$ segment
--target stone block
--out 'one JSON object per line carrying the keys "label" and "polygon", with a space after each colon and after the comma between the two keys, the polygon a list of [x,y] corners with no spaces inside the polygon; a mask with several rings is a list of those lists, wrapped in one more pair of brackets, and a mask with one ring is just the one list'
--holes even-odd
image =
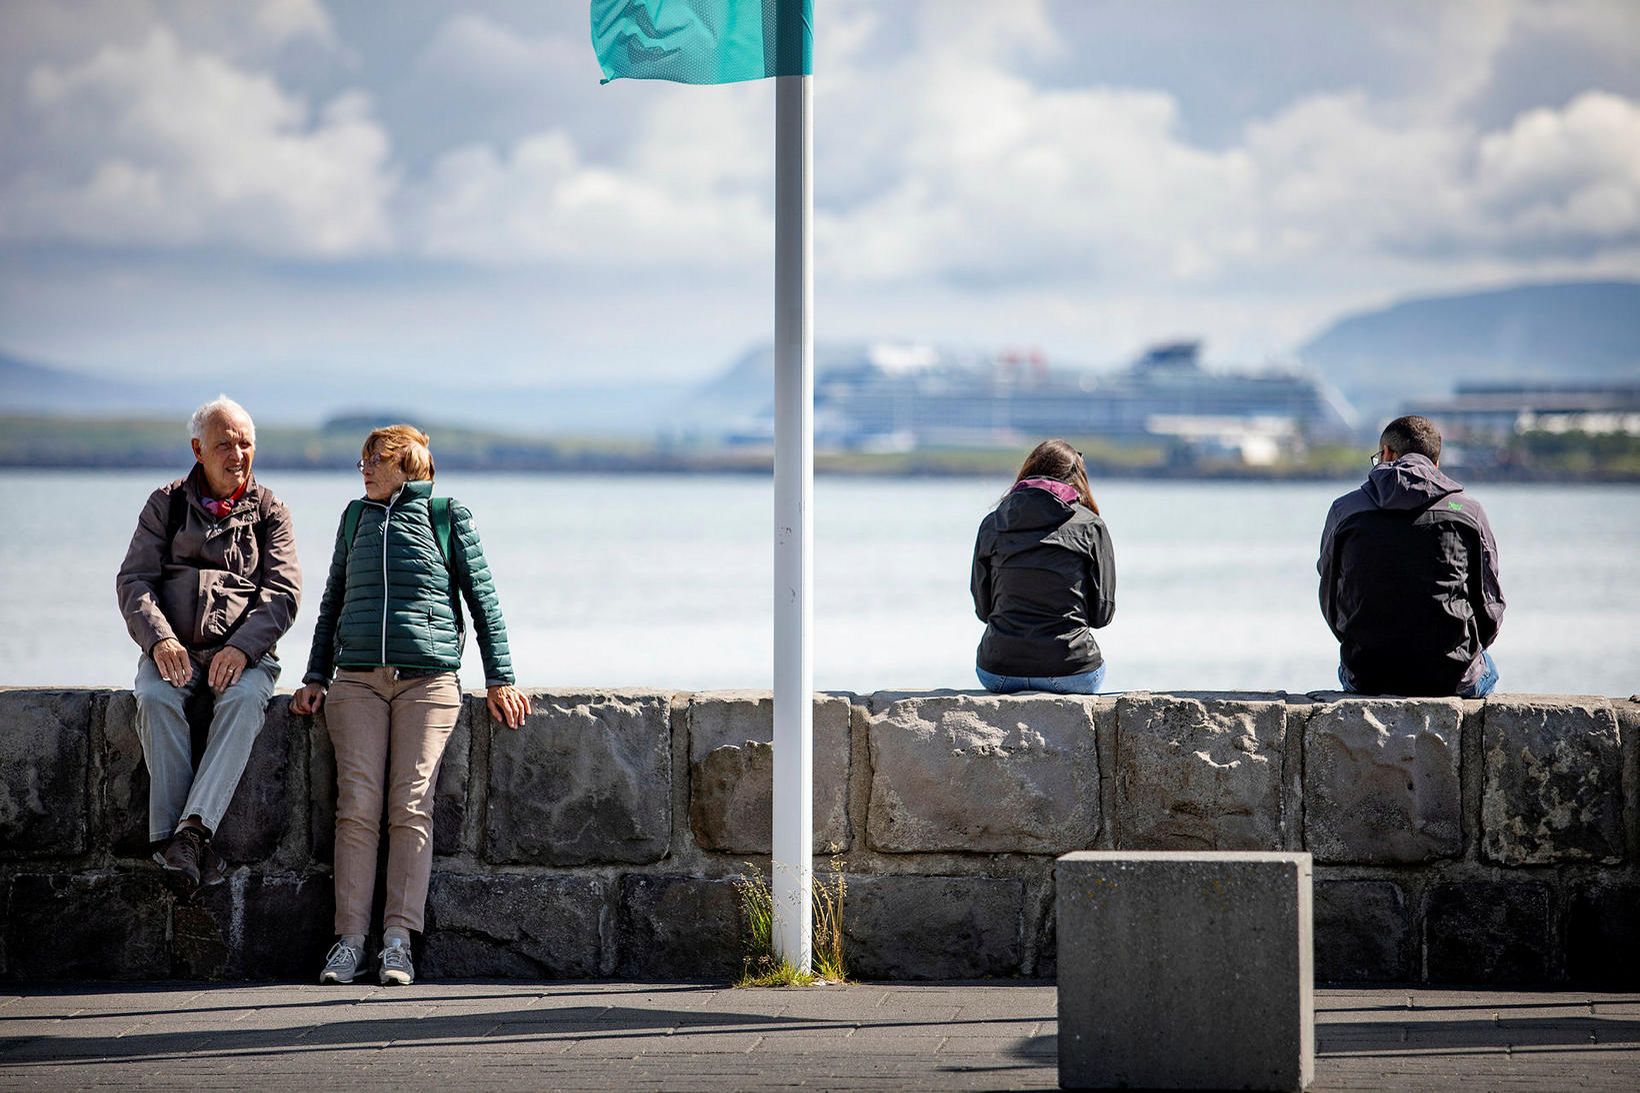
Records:
{"label": "stone block", "polygon": [[[297,719],[306,723],[306,744],[308,751],[309,834],[311,861],[329,866],[334,861],[335,813],[337,794],[334,748],[329,736],[328,725],[322,710],[318,715]],[[437,813],[435,807],[435,838],[437,834]]]}
{"label": "stone block", "polygon": [[[688,704],[691,826],[697,843],[704,849],[737,854],[770,854],[772,845],[773,699],[767,692],[694,693]],[[816,854],[838,854],[848,849],[847,797],[849,772],[851,707],[847,698],[817,694],[813,707],[813,848]]]}
{"label": "stone block", "polygon": [[970,979],[1018,976],[1023,959],[1023,883],[1013,879],[977,877],[849,874],[846,879],[843,917],[846,966],[850,975],[864,979]]}
{"label": "stone block", "polygon": [[306,734],[289,711],[289,696],[275,695],[268,704],[263,727],[256,740],[233,798],[212,841],[218,852],[230,863],[261,863],[277,852],[290,827],[291,780],[300,773],[293,768],[298,749],[306,748]]}
{"label": "stone block", "polygon": [[1579,986],[1631,991],[1640,990],[1640,882],[1614,880],[1589,880],[1574,888],[1568,902],[1565,932],[1567,973],[1572,982]]}
{"label": "stone block", "polygon": [[1478,984],[1504,986],[1542,985],[1549,979],[1552,938],[1550,930],[1550,889],[1542,883],[1519,881],[1470,881],[1434,885],[1428,893],[1423,919],[1423,940],[1428,981],[1439,984]]}
{"label": "stone block", "polygon": [[1581,861],[1617,863],[1625,856],[1622,804],[1622,761],[1618,724],[1610,703],[1602,698],[1510,697],[1487,700],[1484,716],[1484,785],[1482,801],[1482,851],[1489,861],[1516,866]]}
{"label": "stone block", "polygon": [[83,853],[87,844],[87,786],[94,691],[8,689],[0,691],[0,859],[65,857]]}
{"label": "stone block", "polygon": [[[295,750],[307,746],[299,719],[290,714],[288,696],[274,696],[232,799],[212,843],[229,863],[259,863],[274,855],[288,831],[292,766]],[[126,857],[148,856],[149,777],[135,727],[136,703],[131,691],[116,692],[107,704],[100,735],[101,769],[100,797],[104,840],[113,854]]]}
{"label": "stone block", "polygon": [[606,906],[607,882],[597,877],[565,876],[476,875],[438,872],[431,878],[421,962],[427,976],[441,978],[482,977],[534,979],[591,978],[600,974],[600,926]]}
{"label": "stone block", "polygon": [[1114,841],[1117,848],[1139,850],[1271,850],[1281,847],[1282,752],[1285,745],[1287,705],[1275,696],[1141,695],[1124,696],[1117,701],[1116,790]]}
{"label": "stone block", "polygon": [[1055,872],[1058,932],[1058,1036],[1060,1085],[1069,1088],[1226,1088],[1301,1091],[1313,1078],[1314,1058],[1310,855],[1275,853],[1115,852],[1081,852],[1060,858]]}
{"label": "stone block", "polygon": [[156,871],[140,873],[55,874],[19,874],[12,878],[7,899],[5,928],[10,977],[23,980],[72,979],[160,979],[173,974],[166,936],[173,901]]}
{"label": "stone block", "polygon": [[470,771],[471,742],[474,726],[488,723],[488,713],[481,695],[466,698],[442,757],[435,784],[434,823],[434,850],[436,855],[456,855],[463,850],[462,839],[468,808],[468,783]]}
{"label": "stone block", "polygon": [[640,979],[726,979],[738,977],[745,968],[746,934],[734,880],[707,880],[694,877],[628,874],[620,879],[620,903],[616,943],[618,976]]}
{"label": "stone block", "polygon": [[1464,850],[1459,768],[1462,703],[1457,699],[1350,699],[1321,705],[1312,711],[1306,724],[1303,790],[1305,845],[1319,863],[1410,864],[1458,856]]}
{"label": "stone block", "polygon": [[1322,880],[1315,884],[1314,909],[1315,975],[1318,981],[1330,983],[1401,983],[1414,981],[1417,973],[1410,906],[1400,885],[1390,881],[1368,880]]}
{"label": "stone block", "polygon": [[895,853],[939,851],[1054,854],[1091,845],[1100,828],[1099,774],[1094,722],[1098,700],[1073,697],[1009,697],[957,695],[934,695],[891,700],[870,718],[869,735],[872,770],[868,839],[873,850]]}
{"label": "stone block", "polygon": [[243,868],[231,874],[223,883],[203,888],[194,902],[176,904],[173,914],[173,952],[176,973],[188,978],[215,979],[293,979],[305,982],[315,979],[333,940],[333,885],[329,875],[255,874]]}
{"label": "stone block", "polygon": [[533,713],[518,732],[490,724],[489,792],[485,821],[484,859],[490,862],[571,866],[592,863],[653,863],[666,855],[671,837],[671,754],[669,700],[665,694],[628,693],[593,694],[531,693]]}

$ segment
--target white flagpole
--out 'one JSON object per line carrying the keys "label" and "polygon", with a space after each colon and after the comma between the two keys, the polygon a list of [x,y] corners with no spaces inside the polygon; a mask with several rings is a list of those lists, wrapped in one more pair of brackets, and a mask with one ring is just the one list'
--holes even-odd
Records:
{"label": "white flagpole", "polygon": [[772,874],[774,945],[777,956],[806,973],[812,965],[812,561],[813,477],[811,75],[776,76],[775,315],[774,568],[774,700]]}

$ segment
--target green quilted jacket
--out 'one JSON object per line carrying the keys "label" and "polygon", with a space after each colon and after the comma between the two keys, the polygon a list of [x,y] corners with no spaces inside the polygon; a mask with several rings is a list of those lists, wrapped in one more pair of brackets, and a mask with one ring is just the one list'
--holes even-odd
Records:
{"label": "green quilted jacket", "polygon": [[452,528],[448,569],[440,553],[428,506],[433,483],[412,480],[388,502],[366,500],[351,544],[344,542],[345,512],[339,527],[304,681],[328,684],[336,668],[460,669],[464,632],[457,598],[465,600],[475,625],[487,686],[514,683],[506,633],[494,584],[469,510],[454,500],[450,506]]}

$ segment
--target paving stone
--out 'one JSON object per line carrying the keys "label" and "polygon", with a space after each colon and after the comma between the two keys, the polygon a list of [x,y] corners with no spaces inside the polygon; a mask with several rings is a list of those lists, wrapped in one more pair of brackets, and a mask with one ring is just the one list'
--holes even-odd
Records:
{"label": "paving stone", "polygon": [[[302,719],[289,714],[289,697],[276,695],[269,703],[263,727],[257,737],[235,793],[213,839],[213,846],[229,863],[259,863],[274,855],[288,832],[294,749],[307,747]],[[146,858],[150,849],[148,835],[149,777],[135,728],[136,704],[133,693],[121,690],[110,697],[102,723],[99,742],[102,769],[100,791],[104,843],[117,856]]]}
{"label": "paving stone", "polygon": [[1029,698],[934,695],[887,701],[871,719],[869,733],[872,769],[868,838],[874,850],[893,853],[944,851],[1056,854],[1089,846],[1100,830],[1099,779],[1094,716],[1100,700],[1073,697]]}
{"label": "paving stone", "polygon": [[592,863],[653,863],[666,855],[671,839],[671,754],[669,702],[665,694],[531,692],[533,712],[519,732],[490,725],[489,789],[483,857],[489,862],[568,866]]}
{"label": "paving stone", "polygon": [[27,980],[107,978],[112,979],[147,979],[168,977],[172,970],[167,944],[167,930],[172,900],[156,870],[143,873],[23,874],[13,876],[7,898],[5,927],[10,976]]}
{"label": "paving stone", "polygon": [[[739,854],[769,854],[772,843],[773,701],[769,692],[735,691],[692,694],[688,705],[691,826],[697,843],[704,849]],[[851,705],[846,697],[817,695],[813,707],[813,805],[814,849],[817,854],[841,853],[848,848],[847,798],[849,773]]]}
{"label": "paving stone", "polygon": [[1423,940],[1428,981],[1439,984],[1537,985],[1548,981],[1550,965],[1550,891],[1545,884],[1526,881],[1469,881],[1433,885],[1428,894],[1424,914]]}
{"label": "paving stone", "polygon": [[1458,856],[1464,848],[1459,774],[1462,703],[1457,699],[1350,699],[1319,706],[1311,712],[1306,724],[1303,789],[1305,846],[1321,863],[1411,864]]}
{"label": "paving stone", "polygon": [[1568,902],[1565,932],[1567,971],[1572,982],[1579,985],[1629,991],[1640,991],[1640,881],[1590,880],[1574,886]]}
{"label": "paving stone", "polygon": [[15,859],[72,856],[86,849],[87,781],[94,691],[85,690],[0,689],[0,858]]}
{"label": "paving stone", "polygon": [[177,905],[173,913],[173,948],[177,974],[206,979],[276,979],[315,980],[334,937],[332,930],[334,904],[332,879],[327,875],[257,874],[241,868],[219,884],[201,889],[196,900]]}
{"label": "paving stone", "polygon": [[1409,902],[1399,884],[1391,881],[1369,880],[1317,880],[1314,907],[1315,977],[1320,982],[1409,982],[1417,973]]}
{"label": "paving stone", "polygon": [[1508,697],[1486,701],[1484,717],[1485,778],[1482,802],[1483,852],[1488,860],[1506,865],[1528,865],[1578,861],[1620,862],[1624,854],[1622,803],[1622,761],[1617,720],[1609,702],[1599,697]]}
{"label": "paving stone", "polygon": [[1023,958],[1023,884],[1015,879],[947,876],[873,876],[849,874],[844,913],[845,959],[850,976],[866,979],[967,979],[1019,975]]}
{"label": "paving stone", "polygon": [[421,959],[428,976],[446,978],[490,977],[511,978],[590,978],[600,973],[600,928],[607,900],[607,882],[597,877],[565,876],[476,875],[436,872],[430,885],[427,925]]}
{"label": "paving stone", "polygon": [[1114,836],[1116,849],[1151,850],[1277,850],[1281,844],[1281,772],[1288,706],[1280,696],[1138,695],[1121,697],[1117,703],[1116,794]]}
{"label": "paving stone", "polygon": [[620,906],[617,931],[617,974],[626,977],[675,980],[735,978],[742,973],[745,966],[747,928],[742,921],[736,884],[731,880],[707,880],[694,877],[628,874],[620,879]]}

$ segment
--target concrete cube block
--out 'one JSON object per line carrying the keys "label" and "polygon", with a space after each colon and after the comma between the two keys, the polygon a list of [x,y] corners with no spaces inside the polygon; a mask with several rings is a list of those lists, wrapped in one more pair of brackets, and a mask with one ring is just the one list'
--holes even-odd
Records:
{"label": "concrete cube block", "polygon": [[1141,695],[1123,696],[1117,703],[1116,790],[1114,841],[1118,848],[1140,850],[1274,850],[1282,845],[1281,814],[1282,756],[1286,741],[1287,704],[1275,696]]}
{"label": "concrete cube block", "polygon": [[1489,861],[1514,866],[1589,861],[1613,864],[1623,860],[1622,760],[1618,722],[1610,703],[1601,697],[1509,697],[1487,701],[1484,714],[1485,775],[1482,802],[1482,851]]}
{"label": "concrete cube block", "polygon": [[1099,775],[1094,712],[1111,704],[1082,697],[933,695],[888,701],[872,715],[869,731],[872,776],[868,836],[872,849],[896,854],[937,851],[1054,854],[1090,846],[1100,830]]}
{"label": "concrete cube block", "polygon": [[[693,694],[687,708],[690,767],[690,818],[695,840],[704,849],[737,854],[769,854],[772,842],[773,702],[769,692],[742,691]],[[845,696],[816,695],[813,706],[813,834],[815,854],[833,854],[848,850],[847,796],[850,764],[851,705]]]}
{"label": "concrete cube block", "polygon": [[1459,769],[1462,704],[1459,699],[1348,699],[1315,707],[1306,722],[1303,788],[1305,845],[1319,863],[1411,864],[1461,855],[1463,838]]}
{"label": "concrete cube block", "polygon": [[1320,880],[1315,883],[1314,924],[1316,980],[1327,983],[1412,982],[1417,972],[1410,904],[1400,885],[1391,881],[1369,880]]}
{"label": "concrete cube block", "polygon": [[94,691],[84,690],[46,690],[0,689],[0,858],[49,858],[80,854],[87,842],[87,786]]}
{"label": "concrete cube block", "polygon": [[1548,983],[1553,942],[1550,926],[1551,894],[1546,884],[1522,881],[1466,881],[1436,884],[1428,891],[1423,918],[1423,941],[1428,981],[1439,984],[1483,984],[1501,986],[1528,986]]}
{"label": "concrete cube block", "polygon": [[1631,991],[1640,990],[1640,882],[1608,879],[1586,881],[1574,887],[1567,905],[1565,930],[1567,974],[1573,983],[1582,986]]}
{"label": "concrete cube block", "polygon": [[1067,1088],[1120,1088],[1302,1090],[1314,1076],[1314,1025],[1311,925],[1311,860],[1308,854],[1240,852],[1114,852],[1078,852],[1058,859],[1055,872],[1058,949],[1058,1032],[1060,1085]]}
{"label": "concrete cube block", "polygon": [[167,933],[173,899],[155,869],[144,873],[20,874],[12,877],[6,901],[4,928],[10,975],[19,979],[156,979],[172,975]]}
{"label": "concrete cube block", "polygon": [[171,937],[176,974],[189,978],[214,979],[295,979],[307,982],[316,976],[333,941],[333,886],[330,876],[319,874],[259,874],[243,869],[231,873],[223,883],[201,889],[196,900],[174,905]]}
{"label": "concrete cube block", "polygon": [[736,884],[731,880],[708,880],[694,877],[628,874],[620,879],[616,971],[622,977],[669,980],[734,978],[745,969],[747,927],[743,921]]}
{"label": "concrete cube block", "polygon": [[668,695],[661,693],[579,693],[531,692],[532,714],[518,732],[489,723],[489,786],[483,858],[490,863],[571,866],[592,863],[653,863],[666,855],[671,840],[671,724]]}
{"label": "concrete cube block", "polygon": [[849,975],[865,979],[971,979],[1020,975],[1023,958],[1023,883],[1010,878],[892,875],[869,876],[849,874],[844,901],[844,953]]}
{"label": "concrete cube block", "polygon": [[580,876],[530,876],[436,872],[430,886],[422,959],[428,977],[588,978],[600,974],[601,930],[609,884],[601,878]]}

